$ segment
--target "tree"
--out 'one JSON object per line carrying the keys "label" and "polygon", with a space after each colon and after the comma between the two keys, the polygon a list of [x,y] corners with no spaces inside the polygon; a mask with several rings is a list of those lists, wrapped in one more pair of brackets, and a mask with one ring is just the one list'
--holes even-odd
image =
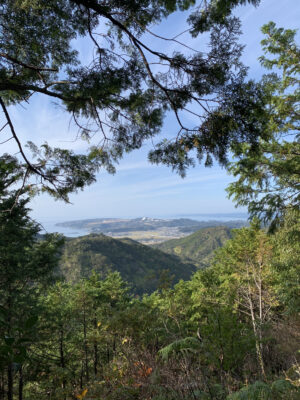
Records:
{"label": "tree", "polygon": [[90,394],[92,392],[94,383],[103,382],[104,368],[113,360],[117,353],[117,348],[125,332],[121,328],[122,321],[118,313],[129,306],[128,290],[118,273],[109,273],[104,280],[95,273],[88,279],[82,279],[76,286],[60,282],[49,287],[46,296],[40,297],[39,301],[41,309],[38,327],[40,340],[35,344],[34,351],[36,361],[33,368],[32,380],[24,387],[30,398],[41,399],[46,392],[54,399],[65,399],[88,388]]}
{"label": "tree", "polygon": [[278,278],[277,292],[281,301],[284,306],[284,313],[294,315],[300,310],[300,299],[299,295],[300,281],[300,211],[292,210],[285,214],[285,218],[280,228],[273,237],[274,255],[274,265]]}
{"label": "tree", "polygon": [[[77,337],[79,325],[74,315],[74,303],[73,288],[68,285],[58,281],[55,285],[49,287],[45,296],[40,296],[39,299],[40,308],[38,328],[39,334],[39,340],[35,344],[34,350],[35,358],[32,368],[34,372],[32,378],[33,382],[39,378],[39,387],[27,385],[26,390],[32,398],[41,398],[46,391],[53,398],[66,399],[68,393],[73,390],[70,388],[73,384],[75,372],[80,371],[81,364],[80,354],[74,344],[78,345]],[[47,371],[47,380],[42,379]],[[42,370],[42,374],[38,373]]]}
{"label": "tree", "polygon": [[[214,158],[223,165],[227,162],[227,154],[231,145],[246,141],[254,147],[262,133],[265,121],[260,86],[251,81],[246,82],[246,70],[239,60],[243,48],[237,41],[240,30],[239,21],[230,14],[235,6],[248,3],[257,5],[260,0],[203,0],[198,3],[194,0],[140,0],[124,1],[70,0],[66,1],[52,0],[46,1],[6,0],[1,2],[0,23],[0,103],[5,119],[3,127],[10,130],[11,136],[7,140],[14,139],[23,160],[22,173],[25,182],[33,175],[38,177],[43,189],[55,196],[67,200],[69,193],[92,183],[99,168],[104,167],[110,172],[114,172],[116,162],[124,153],[141,147],[146,140],[157,136],[163,127],[164,116],[171,111],[178,126],[173,139],[162,139],[148,155],[153,163],[165,163],[183,175],[187,167],[194,163],[194,154],[200,162],[205,156],[205,165],[210,166]],[[9,112],[9,106],[29,102],[34,94],[43,95],[55,100],[64,107],[77,126],[81,137],[92,143],[86,155],[79,155],[67,149],[51,148],[46,142],[39,149],[32,141],[28,145],[36,160],[30,156],[19,139]],[[150,30],[150,26],[161,21],[177,10],[187,10],[195,6],[188,18],[189,32],[193,38],[202,33],[209,33],[209,50],[206,54],[198,49],[192,49],[180,40],[181,32],[173,38],[161,37]],[[73,43],[79,36],[84,36],[94,47],[94,59],[87,65],[79,61],[78,53]],[[169,54],[147,44],[149,35],[152,40],[159,40],[160,49],[165,42],[175,44],[180,50]],[[196,123],[189,124],[188,113],[196,119]],[[157,74],[154,68],[158,63],[160,69]]]}
{"label": "tree", "polygon": [[273,73],[264,76],[262,81],[265,89],[266,103],[266,110],[269,114],[267,128],[271,136],[271,140],[261,140],[254,152],[250,144],[246,142],[235,147],[234,152],[237,159],[230,164],[229,171],[238,179],[228,187],[229,196],[233,197],[237,205],[247,206],[251,216],[258,216],[266,223],[272,223],[271,228],[275,227],[281,221],[284,214],[288,211],[299,211],[300,195],[300,160],[299,125],[299,80],[300,66],[299,61],[300,51],[295,42],[296,30],[286,30],[276,27],[275,23],[271,22],[263,26],[262,31],[266,36],[262,43],[265,55],[260,58],[261,65],[268,69],[276,69]]}
{"label": "tree", "polygon": [[271,240],[264,231],[260,230],[257,222],[253,222],[250,228],[243,228],[236,231],[233,239],[228,241],[216,254],[214,270],[218,277],[219,283],[219,290],[223,295],[227,302],[242,315],[244,315],[251,323],[255,340],[257,360],[259,364],[262,376],[266,379],[265,364],[264,366],[263,352],[264,326],[271,320],[272,312],[278,305],[278,300],[276,296],[274,271],[272,267],[272,249]]}
{"label": "tree", "polygon": [[24,186],[18,190],[12,189],[21,176],[21,168],[16,159],[9,156],[2,156],[0,160],[0,309],[1,313],[0,324],[0,351],[1,359],[0,368],[7,371],[7,400],[13,400],[13,384],[14,374],[17,370],[20,376],[19,383],[19,400],[22,400],[22,390],[23,386],[22,365],[26,358],[26,349],[35,339],[35,335],[32,329],[37,317],[36,299],[37,295],[37,283],[45,282],[53,272],[57,264],[57,252],[62,240],[55,235],[49,235],[43,240],[38,240],[39,225],[30,219],[27,205],[30,198],[26,194],[29,188]]}

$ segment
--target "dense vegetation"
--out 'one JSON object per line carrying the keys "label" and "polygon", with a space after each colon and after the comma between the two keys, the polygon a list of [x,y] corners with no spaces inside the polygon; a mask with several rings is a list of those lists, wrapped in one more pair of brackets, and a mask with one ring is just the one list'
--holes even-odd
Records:
{"label": "dense vegetation", "polygon": [[62,253],[60,264],[60,268],[67,281],[73,283],[77,283],[82,278],[86,278],[90,277],[93,271],[102,277],[106,276],[108,272],[118,271],[123,279],[131,284],[133,292],[141,294],[146,293],[150,293],[162,285],[170,285],[176,282],[180,279],[189,279],[196,268],[192,263],[183,263],[177,256],[171,255],[129,239],[116,239],[100,234],[91,234],[82,237],[66,240]]}
{"label": "dense vegetation", "polygon": [[[258,4],[257,0],[219,0],[203,1],[204,9],[191,14],[189,19],[191,35],[210,31],[211,35],[210,55],[197,54],[190,57],[177,53],[171,57],[145,48],[142,37],[152,23],[159,21],[177,9],[189,9],[194,0],[141,1],[51,0],[20,1],[6,0],[1,2],[0,25],[0,102],[6,121],[1,130],[9,128],[23,158],[23,163],[6,154],[0,158],[0,400],[69,400],[73,399],[144,400],[297,400],[300,396],[299,342],[300,274],[299,147],[299,87],[299,49],[294,42],[295,31],[279,29],[272,22],[262,28],[267,37],[263,42],[265,55],[260,58],[264,66],[275,71],[257,84],[245,81],[245,69],[239,61],[241,47],[236,43],[240,23],[229,15],[236,5],[247,3]],[[133,295],[118,272],[108,272],[121,260],[127,274],[131,263],[137,271],[140,267],[124,249],[128,248],[154,271],[153,260],[157,251],[127,240],[117,241],[103,237],[99,242],[94,235],[66,243],[71,246],[65,258],[81,260],[68,283],[60,279],[58,267],[62,238],[52,234],[43,240],[38,236],[39,226],[29,218],[28,202],[37,189],[27,182],[33,174],[39,176],[43,189],[66,200],[67,194],[92,182],[99,166],[104,165],[113,170],[112,162],[128,151],[141,146],[144,140],[158,133],[165,110],[171,110],[181,125],[180,113],[193,100],[203,107],[216,96],[217,105],[203,111],[195,133],[182,125],[175,142],[162,142],[151,155],[152,161],[168,164],[182,173],[193,162],[189,155],[206,156],[206,165],[211,165],[211,155],[226,165],[226,153],[231,149],[234,158],[229,170],[238,178],[228,189],[238,204],[247,205],[251,214],[271,223],[268,230],[255,217],[250,226],[235,230],[231,238],[218,250],[207,268],[200,269],[187,281],[182,280],[170,288],[170,276],[162,270],[159,289],[149,294]],[[67,150],[31,147],[38,157],[35,163],[27,158],[6,107],[26,101],[36,92],[61,99],[88,140],[94,135],[77,118],[93,119],[100,131],[104,126],[97,110],[102,110],[111,124],[113,143],[107,149],[105,140],[87,156],[75,155]],[[97,48],[96,56],[88,70],[76,63],[76,55],[70,46],[73,38],[87,33]],[[109,29],[103,33],[108,43],[101,49],[92,32],[101,18],[109,22]],[[147,49],[168,70],[155,77],[144,54]],[[110,249],[98,257],[91,250],[107,241]],[[100,265],[101,271],[86,275],[84,269]],[[67,80],[57,82],[58,76]],[[79,279],[81,265],[83,278]]]}
{"label": "dense vegetation", "polygon": [[299,120],[300,82],[300,49],[295,40],[296,30],[278,28],[274,22],[270,22],[262,27],[262,32],[266,35],[262,43],[264,53],[259,59],[263,67],[272,72],[263,76],[262,82],[264,86],[268,116],[266,129],[269,134],[268,140],[261,139],[255,149],[246,142],[232,147],[236,159],[229,166],[229,171],[238,179],[228,187],[228,194],[233,197],[237,205],[246,205],[251,216],[257,216],[266,223],[270,224],[270,228],[274,229],[281,220],[287,209],[299,210],[300,196],[300,166],[299,157],[300,151]]}
{"label": "dense vegetation", "polygon": [[170,240],[153,246],[167,253],[175,255],[182,259],[183,261],[192,263],[198,267],[208,266],[213,256],[215,250],[220,247],[223,246],[226,241],[231,238],[231,231],[228,227],[218,226],[220,227],[207,228],[199,230],[192,234],[183,238]]}
{"label": "dense vegetation", "polygon": [[[75,283],[60,281],[57,272],[58,258],[62,244],[59,237],[50,236],[43,240],[37,235],[39,227],[28,218],[26,186],[21,194],[12,188],[19,177],[19,166],[16,159],[6,156],[0,159],[1,184],[0,257],[1,268],[0,349],[0,398],[10,400],[48,400],[95,399],[118,400],[151,399],[155,400],[240,399],[298,399],[300,393],[299,374],[299,318],[300,298],[299,294],[300,224],[299,211],[291,210],[285,217],[276,233],[268,234],[255,220],[249,227],[233,230],[233,236],[216,253],[208,268],[198,270],[188,281],[181,280],[172,289],[168,275],[162,276],[159,290],[139,296],[133,294],[118,272],[93,273]],[[119,241],[101,236],[100,245],[108,241],[111,255],[119,256],[122,246],[133,246],[145,253],[144,260],[158,251],[128,240]],[[69,254],[76,253],[76,240],[83,256],[83,246],[99,245],[99,236],[90,235],[81,239],[74,239],[75,244]]]}
{"label": "dense vegetation", "polygon": [[[109,273],[103,277],[95,273],[75,284],[60,282],[46,285],[27,271],[14,282],[14,290],[23,294],[11,315],[11,303],[2,302],[0,331],[1,335],[1,353],[0,398],[9,393],[8,399],[40,400],[83,399],[129,400],[140,399],[173,400],[182,399],[298,399],[300,395],[298,353],[299,343],[299,259],[300,255],[299,226],[299,215],[291,214],[276,235],[270,236],[254,222],[251,227],[235,230],[232,238],[218,251],[209,268],[198,270],[189,281],[181,281],[173,288],[162,288],[149,295],[134,297],[118,272]],[[5,321],[14,317],[13,329],[8,330]],[[26,285],[24,274],[31,276],[31,285]],[[1,286],[1,296],[8,292],[8,287]]]}

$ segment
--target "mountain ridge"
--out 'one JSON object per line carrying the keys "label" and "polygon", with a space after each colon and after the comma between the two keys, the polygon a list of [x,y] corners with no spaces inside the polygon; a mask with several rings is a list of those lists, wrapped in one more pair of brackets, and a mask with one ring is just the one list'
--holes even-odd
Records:
{"label": "mountain ridge", "polygon": [[210,261],[211,260],[216,249],[223,246],[226,241],[232,238],[231,229],[225,226],[220,226],[216,227],[210,227],[201,229],[190,235],[178,239],[174,239],[158,244],[153,245],[154,248],[159,249],[171,255],[176,255],[184,262],[188,262],[193,263],[196,267],[201,268],[208,266]]}
{"label": "mountain ridge", "polygon": [[177,282],[181,279],[189,279],[196,268],[192,263],[183,263],[179,257],[165,253],[162,251],[142,244],[129,238],[117,239],[101,234],[91,234],[75,238],[68,238],[65,243],[62,253],[60,264],[60,269],[67,281],[75,283],[82,278],[87,277],[94,271],[103,276],[112,271],[119,271],[123,279],[129,282],[132,286],[134,292],[139,294],[152,292],[158,288],[162,279],[170,279],[174,275],[173,283]]}
{"label": "mountain ridge", "polygon": [[190,235],[179,239],[175,239],[151,246],[145,245],[129,238],[118,239],[102,234],[91,234],[75,238],[67,238],[61,254],[60,269],[67,281],[74,283],[85,277],[89,277],[93,270],[103,276],[112,271],[119,271],[122,278],[130,283],[134,292],[138,294],[150,293],[163,284],[174,284],[181,279],[188,280],[197,269],[208,266],[215,250],[223,245],[231,236],[231,230],[226,227],[218,227],[204,228]]}

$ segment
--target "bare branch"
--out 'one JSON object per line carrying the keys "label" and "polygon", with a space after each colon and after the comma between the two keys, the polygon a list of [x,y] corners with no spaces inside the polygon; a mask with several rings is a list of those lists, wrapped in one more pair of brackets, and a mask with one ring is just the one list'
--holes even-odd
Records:
{"label": "bare branch", "polygon": [[31,163],[28,159],[23,150],[22,146],[16,133],[13,125],[6,107],[2,98],[0,96],[0,104],[7,120],[7,122],[10,128],[12,134],[18,146],[20,152],[29,169],[40,175],[40,173]]}
{"label": "bare branch", "polygon": [[13,136],[8,139],[2,142],[0,142],[0,145],[6,143],[14,138]]}
{"label": "bare branch", "polygon": [[0,132],[5,129],[5,128],[8,124],[8,122],[6,122],[2,127],[0,130]]}

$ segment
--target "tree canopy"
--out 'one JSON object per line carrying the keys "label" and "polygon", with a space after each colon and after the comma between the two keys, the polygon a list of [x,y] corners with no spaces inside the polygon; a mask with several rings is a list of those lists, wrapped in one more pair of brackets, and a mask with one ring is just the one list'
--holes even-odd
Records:
{"label": "tree canopy", "polygon": [[[25,180],[34,174],[42,188],[57,197],[67,200],[69,193],[92,183],[99,168],[103,167],[114,173],[116,161],[126,152],[140,148],[147,139],[158,138],[148,158],[155,163],[165,163],[183,175],[187,167],[204,158],[205,165],[211,165],[214,158],[224,166],[231,146],[245,141],[255,148],[259,138],[265,131],[262,127],[265,122],[261,87],[246,78],[246,69],[239,60],[243,48],[237,41],[240,30],[240,22],[230,14],[236,6],[248,3],[257,5],[259,0],[212,0],[208,1],[182,0],[141,1],[53,0],[8,0],[0,2],[0,103],[4,118],[3,128],[11,133],[11,138],[15,140],[23,160],[23,175]],[[21,142],[10,114],[10,106],[28,102],[37,94],[46,96],[58,102],[73,119],[79,130],[79,135],[89,143],[85,154],[76,154],[68,149],[52,148],[45,142],[40,148],[30,141],[28,151]],[[203,33],[209,38],[207,50],[189,47],[181,38],[182,31],[172,38],[162,37],[151,31],[151,26],[160,22],[176,11],[190,10],[187,23],[189,33],[193,38]],[[85,64],[79,56],[74,39],[84,36],[88,46],[94,46],[93,60]],[[162,135],[164,118],[168,112],[172,112],[178,128]],[[159,49],[163,49],[166,42],[177,46],[174,52],[157,50],[153,39],[158,41]],[[193,123],[187,117],[188,113],[193,116]]]}
{"label": "tree canopy", "polygon": [[[8,308],[7,299],[8,289],[0,287],[0,323],[0,398],[11,400],[66,400],[77,399],[138,400],[143,399],[164,400],[217,399],[221,400],[240,399],[298,399],[300,391],[299,380],[299,243],[299,217],[296,221],[291,215],[284,228],[275,235],[269,235],[255,222],[250,227],[234,230],[233,235],[217,253],[209,267],[198,271],[187,281],[182,280],[171,288],[164,280],[159,291],[134,297],[118,272],[108,273],[105,277],[95,273],[74,283],[58,282],[38,287],[40,265],[36,264],[36,274],[33,286],[15,282],[12,307]],[[25,253],[23,275],[18,268],[19,277],[25,279],[29,270],[26,264],[27,250],[22,248]],[[10,309],[11,324],[7,324],[7,314],[1,311]],[[37,318],[33,321],[27,318],[33,313]],[[20,350],[26,347],[25,356]]]}
{"label": "tree canopy", "polygon": [[238,144],[234,149],[235,160],[230,164],[229,171],[238,179],[228,187],[229,195],[233,197],[237,204],[247,206],[251,216],[258,216],[267,223],[271,223],[271,228],[276,226],[282,220],[285,213],[299,211],[300,189],[299,98],[300,50],[295,41],[296,30],[278,28],[275,23],[271,22],[261,27],[265,37],[262,43],[264,55],[259,58],[262,66],[275,72],[264,75],[262,80],[266,98],[266,111],[268,115],[268,123],[266,127],[269,133],[269,140],[261,139],[258,146],[253,151],[249,143]]}

